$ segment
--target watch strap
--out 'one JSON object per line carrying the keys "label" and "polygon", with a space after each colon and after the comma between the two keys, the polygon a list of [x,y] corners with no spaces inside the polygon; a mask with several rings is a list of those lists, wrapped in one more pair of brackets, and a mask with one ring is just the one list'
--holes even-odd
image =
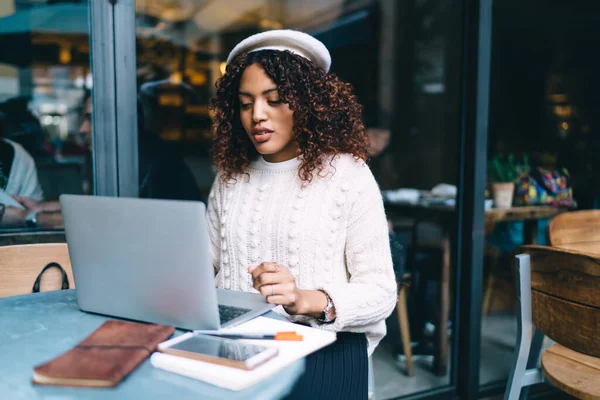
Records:
{"label": "watch strap", "polygon": [[331,298],[327,292],[323,290],[320,292],[324,293],[327,299],[327,304],[324,310],[323,311],[321,318],[319,318],[319,321],[326,323],[334,322],[335,318],[330,318],[329,315],[331,311],[334,306],[333,302]]}

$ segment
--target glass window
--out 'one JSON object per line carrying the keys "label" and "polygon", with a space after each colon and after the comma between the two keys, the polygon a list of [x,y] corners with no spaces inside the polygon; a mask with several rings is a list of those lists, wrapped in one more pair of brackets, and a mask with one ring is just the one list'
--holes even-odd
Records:
{"label": "glass window", "polygon": [[0,232],[4,233],[24,229],[53,229],[62,227],[62,218],[57,200],[62,193],[79,194],[92,192],[90,100],[89,95],[92,85],[89,56],[88,1],[63,1],[7,0],[0,2],[0,203],[4,205],[4,214],[0,223]]}
{"label": "glass window", "polygon": [[[376,350],[374,359],[377,394],[383,393],[386,399],[449,385],[452,371],[456,322],[453,305],[456,284],[457,222],[456,204],[460,127],[460,100],[462,28],[462,1],[434,1],[401,1],[396,3],[396,13],[381,18],[382,23],[388,19],[397,30],[392,49],[388,50],[380,40],[378,67],[378,88],[380,102],[385,98],[381,95],[389,90],[390,136],[388,149],[373,155],[371,166],[386,196],[387,213],[392,222],[395,236],[406,249],[406,267],[404,271],[397,270],[397,278],[406,291],[408,320],[415,373],[413,377],[398,375],[393,378],[393,385],[388,374],[392,365],[398,368],[407,358],[400,346],[402,329],[388,319],[388,335],[383,346]],[[386,25],[379,27],[379,38],[385,37]],[[370,113],[366,109],[366,125],[371,126]],[[400,320],[404,311],[399,303],[397,310]],[[376,110],[386,111],[385,103],[381,102]],[[385,112],[379,118],[379,126],[385,121]],[[390,363],[390,354],[396,363]]]}
{"label": "glass window", "polygon": [[[512,153],[519,164],[527,164],[529,174],[527,178],[517,180],[512,205],[517,206],[525,203],[549,207],[547,195],[553,195],[552,190],[540,178],[550,171],[565,176],[566,170],[570,176],[567,186],[572,188],[572,197],[564,197],[562,205],[585,209],[599,208],[600,202],[600,122],[598,90],[600,86],[600,58],[594,50],[600,42],[600,30],[591,15],[595,14],[590,3],[578,2],[577,8],[565,2],[539,2],[517,3],[506,0],[494,1],[491,81],[490,96],[488,158],[506,162],[506,157]],[[549,217],[526,221],[501,221],[488,226],[485,252],[480,384],[498,383],[507,379],[512,365],[517,332],[514,270],[512,266],[512,253],[524,244],[549,245],[546,235]],[[494,172],[489,174],[489,196],[492,201],[497,191],[493,184],[504,179]],[[525,183],[530,184],[535,190],[523,191]]]}
{"label": "glass window", "polygon": [[[319,0],[177,1],[135,0],[136,14],[140,192],[141,197],[206,200],[215,175],[209,153],[211,140],[209,102],[215,94],[215,81],[224,74],[227,55],[239,41],[254,33],[283,28],[302,30],[315,36],[327,46],[332,56],[331,72],[352,84],[359,101],[364,107],[364,118],[371,143],[370,165],[385,195],[399,286],[406,295],[406,302],[387,319],[388,334],[372,356],[376,394],[383,400],[450,385],[454,320],[453,304],[457,230],[455,209],[460,123],[460,88],[462,49],[462,1],[373,1]],[[414,376],[407,376],[407,350],[413,353]]]}

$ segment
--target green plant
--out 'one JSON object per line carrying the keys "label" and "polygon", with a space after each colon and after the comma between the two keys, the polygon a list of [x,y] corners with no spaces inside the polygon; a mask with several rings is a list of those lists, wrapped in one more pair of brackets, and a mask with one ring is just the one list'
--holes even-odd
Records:
{"label": "green plant", "polygon": [[518,163],[515,156],[511,153],[505,158],[502,154],[498,154],[492,157],[488,165],[488,177],[491,182],[496,183],[508,183],[516,181],[519,177],[528,173],[529,171],[529,160],[527,156],[523,156],[522,162]]}

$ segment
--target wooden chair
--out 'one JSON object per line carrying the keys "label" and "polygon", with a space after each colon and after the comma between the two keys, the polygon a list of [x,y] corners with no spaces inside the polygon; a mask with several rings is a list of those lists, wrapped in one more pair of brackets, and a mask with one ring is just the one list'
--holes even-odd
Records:
{"label": "wooden chair", "polygon": [[[412,356],[412,351],[408,318],[408,311],[406,299],[408,289],[410,285],[410,274],[404,274],[403,276],[397,277],[398,285],[398,293],[397,312],[404,355],[406,359],[406,372],[408,376],[414,376],[414,364]],[[369,357],[368,376],[368,400],[377,400],[377,397],[375,393],[374,370],[372,361],[372,357]]]}
{"label": "wooden chair", "polygon": [[[433,337],[434,350],[433,371],[437,376],[447,376],[449,348],[448,322],[452,304],[451,281],[451,243],[449,235],[444,227],[453,222],[452,213],[439,213],[434,210],[429,210],[414,218],[398,217],[394,219],[394,232],[408,232],[411,238],[407,246],[406,269],[408,275],[401,274],[395,266],[399,295],[397,309],[401,335],[406,361],[408,375],[413,368],[411,339],[408,333],[408,319],[405,323],[401,317],[407,314],[405,302],[402,298],[408,291],[409,285],[413,285],[412,294],[423,296],[423,285],[418,283],[433,281],[437,283],[439,300],[439,306],[434,317],[436,329]],[[424,326],[425,320],[415,320],[420,331]],[[418,306],[422,308],[422,299],[418,297],[417,302]],[[412,273],[419,272],[419,279]],[[402,329],[405,324],[407,329]]]}
{"label": "wooden chair", "polygon": [[553,218],[548,225],[548,233],[551,246],[560,246],[575,243],[596,242],[600,242],[600,210],[582,210],[580,211],[573,211],[561,214]]}
{"label": "wooden chair", "polygon": [[[450,285],[451,277],[451,249],[449,233],[437,223],[422,221],[416,221],[412,230],[412,238],[408,258],[409,270],[420,270],[427,277],[425,281],[437,281],[439,301],[435,324],[436,328],[434,335],[434,353],[433,372],[439,376],[447,376],[449,347],[448,327],[451,299]],[[428,262],[418,262],[417,259],[419,254],[425,257]],[[427,268],[424,264],[430,264]]]}
{"label": "wooden chair", "polygon": [[[63,243],[39,244],[6,246],[0,247],[0,298],[32,293],[34,283],[43,268],[52,261],[61,265],[68,276],[70,289],[75,287],[67,244]],[[50,268],[44,272],[40,285],[40,291],[49,291],[61,289],[62,281],[62,274],[58,268]]]}
{"label": "wooden chair", "polygon": [[397,312],[404,355],[406,359],[407,376],[414,376],[414,364],[412,356],[412,348],[410,336],[410,331],[408,319],[407,296],[407,291],[410,284],[410,280],[408,277],[404,277],[398,286],[398,293]]}
{"label": "wooden chair", "polygon": [[[600,399],[600,357],[600,343],[597,339],[600,326],[600,259],[580,253],[558,248],[541,246],[523,246],[522,253],[515,257],[517,285],[518,317],[518,334],[513,366],[509,377],[504,400],[515,400],[519,398],[521,389],[546,380],[564,392],[581,399]],[[558,343],[546,351],[541,358],[541,371],[537,366],[544,334]],[[534,324],[537,329],[532,340]]]}

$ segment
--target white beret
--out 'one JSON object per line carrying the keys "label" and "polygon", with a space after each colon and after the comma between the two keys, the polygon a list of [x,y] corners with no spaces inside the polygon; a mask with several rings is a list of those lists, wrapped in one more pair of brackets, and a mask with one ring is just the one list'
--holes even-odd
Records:
{"label": "white beret", "polygon": [[239,54],[262,50],[288,50],[298,55],[308,59],[320,67],[326,72],[328,72],[331,64],[331,57],[328,50],[323,43],[310,35],[303,32],[292,30],[272,30],[260,33],[251,36],[238,43],[230,53],[227,59],[227,65]]}

